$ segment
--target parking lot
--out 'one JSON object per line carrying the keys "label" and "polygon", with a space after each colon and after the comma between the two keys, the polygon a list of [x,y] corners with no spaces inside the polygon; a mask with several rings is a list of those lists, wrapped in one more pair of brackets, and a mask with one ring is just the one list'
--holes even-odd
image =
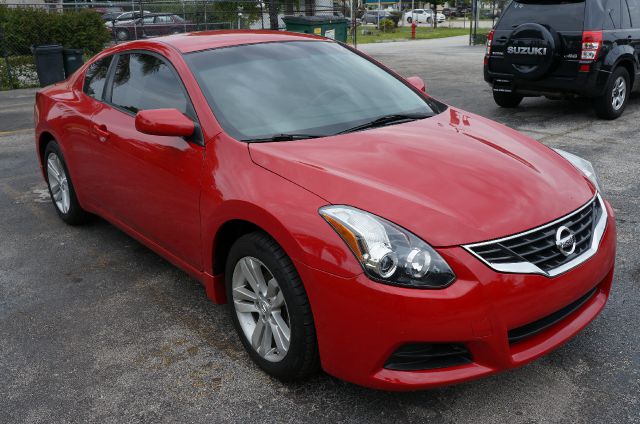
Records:
{"label": "parking lot", "polygon": [[640,239],[640,95],[633,98],[623,117],[614,122],[598,121],[587,102],[526,99],[518,110],[503,110],[494,105],[490,89],[482,79],[483,47],[466,47],[467,36],[445,39],[366,45],[361,48],[405,76],[419,75],[426,81],[428,93],[448,103],[498,121],[524,132],[549,146],[562,148],[591,160],[599,174],[602,188],[617,213],[619,250],[612,296],[603,313],[580,335],[555,352],[523,368],[462,385],[417,393],[387,393],[365,389],[322,375],[302,383],[284,384],[265,375],[249,360],[235,334],[226,307],[208,302],[203,286],[109,224],[97,219],[84,227],[68,227],[58,219],[37,166],[32,131],[32,90],[0,92],[0,422],[279,422],[542,423],[553,422],[596,423],[640,423],[640,252],[636,245]]}

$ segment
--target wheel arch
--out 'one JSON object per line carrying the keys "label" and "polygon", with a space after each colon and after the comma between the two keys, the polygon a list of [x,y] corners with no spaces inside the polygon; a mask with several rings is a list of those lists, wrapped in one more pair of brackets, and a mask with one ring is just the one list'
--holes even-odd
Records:
{"label": "wheel arch", "polygon": [[626,69],[628,73],[630,78],[629,85],[630,85],[629,89],[630,91],[635,87],[636,77],[636,66],[633,57],[628,55],[624,55],[617,61],[615,65],[612,69],[612,71],[618,67],[622,67]]}
{"label": "wheel arch", "polygon": [[223,223],[218,229],[213,239],[213,245],[212,250],[213,254],[212,261],[212,267],[213,275],[219,275],[224,274],[230,248],[240,237],[250,233],[259,231],[269,235],[269,233],[262,228],[252,222],[242,219],[232,219]]}
{"label": "wheel arch", "polygon": [[230,248],[237,239],[249,233],[259,231],[272,238],[285,252],[293,262],[295,267],[296,261],[303,261],[304,249],[298,242],[295,237],[281,222],[278,218],[258,206],[248,202],[237,200],[230,200],[220,206],[219,215],[220,219],[215,222],[205,234],[212,234],[205,244],[204,258],[208,258],[210,266],[205,266],[213,277],[214,281],[215,303],[226,303],[226,299],[218,296],[224,292],[224,274]]}
{"label": "wheel arch", "polygon": [[52,141],[56,141],[55,135],[48,131],[44,131],[39,134],[37,141],[38,157],[42,166],[44,166],[45,160],[44,155],[47,144]]}

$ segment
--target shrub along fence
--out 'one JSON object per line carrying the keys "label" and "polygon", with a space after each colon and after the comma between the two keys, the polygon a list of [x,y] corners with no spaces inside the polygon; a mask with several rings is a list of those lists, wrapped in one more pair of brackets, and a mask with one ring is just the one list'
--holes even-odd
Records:
{"label": "shrub along fence", "polygon": [[102,50],[109,41],[111,36],[99,14],[87,9],[65,11],[65,13],[58,13],[55,9],[51,9],[38,5],[41,7],[0,7],[0,53],[2,57],[0,64],[0,88],[4,89],[28,87],[38,85],[31,49],[32,45],[59,44],[67,48],[81,48],[86,55],[92,55]]}
{"label": "shrub along fence", "polygon": [[158,36],[172,33],[220,29],[285,29],[282,18],[287,15],[316,15],[349,16],[351,0],[146,0],[97,2],[88,0],[60,2],[56,0],[30,0],[34,3],[5,3],[0,5],[0,89],[31,87],[38,85],[31,49],[33,45],[60,44],[66,48],[83,49],[86,57],[91,56],[111,44],[136,39]]}

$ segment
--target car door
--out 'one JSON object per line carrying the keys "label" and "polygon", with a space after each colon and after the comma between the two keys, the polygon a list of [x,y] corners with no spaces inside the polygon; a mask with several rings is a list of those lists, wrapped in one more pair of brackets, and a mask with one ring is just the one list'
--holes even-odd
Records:
{"label": "car door", "polygon": [[138,38],[141,38],[141,35],[150,37],[155,35],[156,30],[154,20],[155,22],[155,16],[145,16],[143,19],[139,20],[137,31],[138,33]]}
{"label": "car door", "polygon": [[141,133],[135,129],[135,116],[138,111],[152,109],[175,108],[187,115],[197,123],[195,112],[177,72],[163,57],[151,52],[137,51],[119,54],[112,68],[105,99],[108,105],[95,113],[92,119],[98,145],[103,154],[102,159],[91,164],[101,177],[95,188],[95,197],[101,210],[172,253],[192,266],[201,269],[202,263],[200,244],[200,178],[204,155],[204,148],[198,134],[188,141],[181,137],[154,136]]}
{"label": "car door", "polygon": [[85,71],[83,86],[81,92],[76,93],[77,101],[73,111],[69,111],[66,116],[64,122],[65,154],[67,160],[71,165],[70,170],[76,191],[81,202],[87,206],[92,202],[93,184],[96,178],[95,169],[91,164],[99,160],[101,153],[96,150],[92,142],[92,117],[97,111],[105,106],[103,100],[108,74],[113,57],[110,55],[93,62]]}
{"label": "car door", "polygon": [[159,15],[161,16],[156,16],[154,24],[155,26],[155,35],[164,35],[172,33],[172,25],[173,23],[171,17],[168,15]]}

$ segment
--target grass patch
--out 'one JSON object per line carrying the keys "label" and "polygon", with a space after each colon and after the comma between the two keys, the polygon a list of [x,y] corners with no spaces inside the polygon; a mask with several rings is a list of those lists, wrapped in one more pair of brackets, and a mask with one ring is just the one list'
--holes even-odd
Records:
{"label": "grass patch", "polygon": [[[359,26],[357,30],[357,44],[363,44],[388,41],[405,40],[411,40],[411,27],[407,26],[395,28],[394,32],[385,32],[379,31],[372,26]],[[421,39],[431,39],[451,37],[456,36],[469,35],[469,28],[444,28],[416,27],[416,40]],[[363,29],[367,32],[372,32],[363,35]],[[483,29],[478,33],[490,31]],[[351,37],[350,35],[347,42],[351,43]]]}

